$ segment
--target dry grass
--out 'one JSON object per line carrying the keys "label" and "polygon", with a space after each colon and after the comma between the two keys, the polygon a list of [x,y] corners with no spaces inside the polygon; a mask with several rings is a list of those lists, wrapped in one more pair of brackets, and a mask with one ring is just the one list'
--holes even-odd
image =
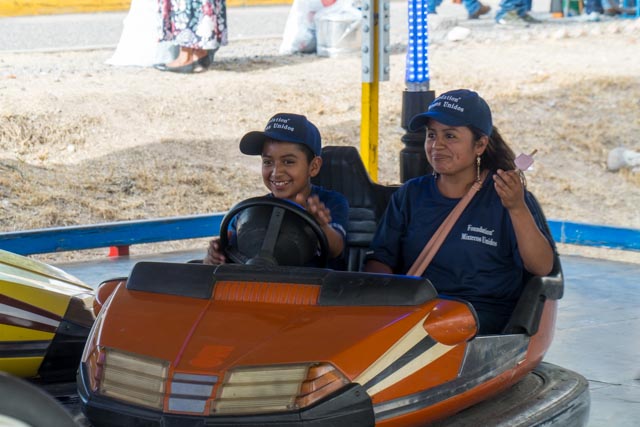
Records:
{"label": "dry grass", "polygon": [[100,124],[100,120],[94,117],[66,118],[59,114],[36,114],[32,115],[6,115],[0,116],[0,144],[7,149],[13,151],[18,159],[27,158],[34,158],[42,162],[48,161],[50,150],[61,150],[74,151],[86,143],[87,134],[90,129]]}
{"label": "dry grass", "polygon": [[[14,79],[0,79],[0,230],[7,231],[225,211],[239,200],[265,192],[258,174],[258,159],[239,154],[236,141],[245,131],[263,128],[266,119],[279,110],[305,113],[321,128],[324,144],[358,146],[360,130],[360,59],[354,58],[281,57],[277,55],[234,56],[231,47],[220,53],[219,66],[206,73],[191,76],[162,74],[150,69],[117,69],[101,65],[110,52],[97,51],[44,54],[9,54],[5,60],[15,67],[10,72]],[[633,32],[603,26],[601,33],[559,38],[550,32],[520,37],[497,31],[456,44],[435,44],[431,50],[432,87],[438,92],[457,87],[470,87],[479,91],[492,105],[495,123],[517,153],[537,149],[535,169],[528,173],[528,183],[551,219],[640,228],[640,175],[625,169],[614,174],[606,170],[607,152],[620,145],[640,152],[640,82],[639,31],[628,23]],[[404,131],[400,126],[404,55],[398,48],[391,57],[392,79],[380,85],[380,182],[398,182],[398,156]]]}

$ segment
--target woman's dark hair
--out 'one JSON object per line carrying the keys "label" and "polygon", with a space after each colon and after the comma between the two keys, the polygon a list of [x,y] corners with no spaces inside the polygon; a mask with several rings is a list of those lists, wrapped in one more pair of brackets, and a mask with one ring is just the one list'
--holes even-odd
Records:
{"label": "woman's dark hair", "polygon": [[[507,170],[512,170],[516,168],[514,161],[515,159],[515,155],[512,149],[506,143],[496,127],[494,126],[491,136],[489,136],[489,142],[484,152],[481,156],[481,168],[493,171],[498,169]],[[485,134],[475,128],[470,128],[473,134],[475,140],[480,139]]]}
{"label": "woman's dark hair", "polygon": [[[489,142],[485,150],[481,156],[481,168],[491,171],[496,171],[497,169],[508,170],[512,170],[516,169],[515,160],[515,154],[511,148],[506,143],[496,127],[493,125],[492,133],[489,137]],[[481,138],[485,134],[475,128],[470,127],[475,141]],[[523,184],[526,188],[526,177],[521,170],[519,174]]]}

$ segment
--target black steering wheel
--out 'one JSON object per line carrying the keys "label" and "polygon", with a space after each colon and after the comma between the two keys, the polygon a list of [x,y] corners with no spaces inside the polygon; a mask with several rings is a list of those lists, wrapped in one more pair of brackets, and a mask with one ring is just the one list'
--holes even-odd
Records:
{"label": "black steering wheel", "polygon": [[[266,266],[280,265],[285,266],[305,266],[311,264],[318,267],[325,267],[329,258],[329,248],[327,238],[314,217],[299,205],[290,201],[266,196],[247,199],[234,206],[224,217],[220,229],[220,245],[228,259],[236,263]],[[233,241],[229,240],[228,233],[231,223],[234,218],[236,231]]]}

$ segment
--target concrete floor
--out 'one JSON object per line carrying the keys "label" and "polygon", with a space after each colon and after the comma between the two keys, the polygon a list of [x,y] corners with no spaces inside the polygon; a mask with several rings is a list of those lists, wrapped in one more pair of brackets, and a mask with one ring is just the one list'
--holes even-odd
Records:
{"label": "concrete floor", "polygon": [[[559,305],[556,336],[545,360],[580,373],[589,380],[591,399],[591,412],[588,427],[634,427],[640,425],[640,265],[564,255],[561,259],[565,276],[565,294]],[[152,257],[139,256],[117,259],[107,259],[92,263],[70,263],[57,266],[93,286],[106,279],[127,276],[132,266],[140,260],[160,260],[172,262],[183,262],[204,256],[204,251],[187,251],[162,254]]]}
{"label": "concrete floor", "polygon": [[589,426],[598,427],[630,427],[640,425],[640,264],[621,263],[581,257],[562,257],[566,286],[564,298],[560,300],[556,336],[545,360],[579,372],[589,380],[591,397],[591,412]]}

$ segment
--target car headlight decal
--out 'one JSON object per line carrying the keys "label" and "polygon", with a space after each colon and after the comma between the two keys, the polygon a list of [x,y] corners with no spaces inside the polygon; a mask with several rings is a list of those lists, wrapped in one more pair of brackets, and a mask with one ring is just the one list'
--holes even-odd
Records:
{"label": "car headlight decal", "polygon": [[168,410],[178,412],[189,412],[203,414],[205,410],[207,400],[211,398],[214,386],[218,381],[218,376],[214,375],[207,375],[193,374],[174,372],[171,382]]}
{"label": "car headlight decal", "polygon": [[163,409],[165,386],[168,373],[169,362],[162,360],[123,352],[109,348],[104,348],[104,363],[98,391],[102,395],[145,406],[159,409]]}
{"label": "car headlight decal", "polygon": [[349,384],[349,380],[333,366],[329,364],[322,364],[314,366],[310,366],[307,378],[302,384],[301,391],[296,403],[298,407],[306,407],[326,396],[343,387],[344,385]]}
{"label": "car headlight decal", "polygon": [[274,412],[295,410],[313,403],[349,383],[348,379],[333,366],[325,363],[321,364],[302,364],[277,366],[243,367],[234,369],[228,372],[218,391],[218,395],[211,408],[211,414],[230,414]]}

